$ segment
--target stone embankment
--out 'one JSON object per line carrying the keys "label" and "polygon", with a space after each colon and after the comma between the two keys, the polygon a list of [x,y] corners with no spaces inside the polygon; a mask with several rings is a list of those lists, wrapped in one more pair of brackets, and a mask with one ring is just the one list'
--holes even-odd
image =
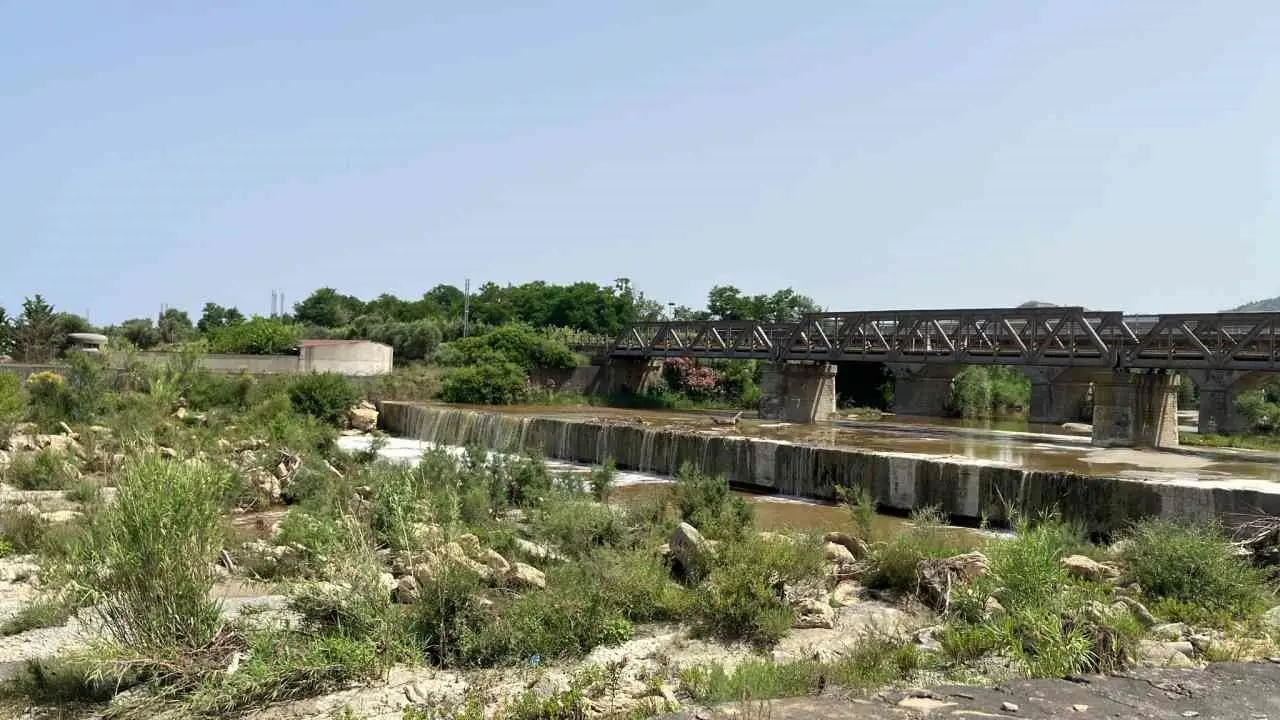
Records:
{"label": "stone embankment", "polygon": [[380,425],[391,434],[447,445],[480,445],[496,451],[541,451],[551,458],[584,463],[615,462],[618,468],[673,476],[687,462],[713,474],[723,474],[739,488],[833,501],[837,485],[867,488],[881,507],[901,511],[933,505],[956,517],[1006,524],[1015,512],[1030,515],[1057,510],[1068,520],[1082,522],[1093,532],[1112,532],[1138,517],[1157,516],[1202,521],[1216,518],[1231,523],[1261,514],[1280,514],[1280,485],[1261,480],[1138,478],[1033,470],[1009,463],[845,446],[822,447],[736,435],[732,429],[706,432],[632,424],[610,419],[520,415],[399,402],[380,403]]}

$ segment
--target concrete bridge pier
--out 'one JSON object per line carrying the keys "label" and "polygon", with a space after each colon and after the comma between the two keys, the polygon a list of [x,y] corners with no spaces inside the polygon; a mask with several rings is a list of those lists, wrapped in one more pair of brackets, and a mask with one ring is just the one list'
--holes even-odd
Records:
{"label": "concrete bridge pier", "polygon": [[950,364],[906,363],[888,363],[887,367],[895,377],[893,411],[898,414],[937,417],[944,416],[951,398],[953,379],[963,366]]}
{"label": "concrete bridge pier", "polygon": [[767,362],[762,369],[760,417],[798,423],[811,423],[827,420],[836,410],[836,366],[828,363],[796,362]]}
{"label": "concrete bridge pier", "polygon": [[1178,376],[1162,372],[1131,372],[1118,370],[1095,376],[1092,445],[1104,447],[1143,447],[1162,448],[1178,446],[1177,400]]}
{"label": "concrete bridge pier", "polygon": [[1214,434],[1229,435],[1246,431],[1247,422],[1237,409],[1237,400],[1240,393],[1255,388],[1266,379],[1262,374],[1243,371],[1217,370],[1185,370],[1185,374],[1195,383],[1199,392],[1198,432],[1202,434]]}
{"label": "concrete bridge pier", "polygon": [[638,394],[645,392],[662,378],[663,363],[661,359],[635,358],[611,358],[600,369],[595,380],[593,392],[607,396],[612,396],[629,393]]}
{"label": "concrete bridge pier", "polygon": [[1028,422],[1058,424],[1083,420],[1083,412],[1092,382],[1091,373],[1083,369],[1041,366],[1029,366],[1024,369],[1031,382],[1030,408],[1028,414]]}

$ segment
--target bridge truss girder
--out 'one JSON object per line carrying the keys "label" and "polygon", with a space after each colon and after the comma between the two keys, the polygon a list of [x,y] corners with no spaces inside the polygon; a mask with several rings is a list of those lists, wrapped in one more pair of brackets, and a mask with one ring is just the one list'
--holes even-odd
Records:
{"label": "bridge truss girder", "polygon": [[651,358],[672,357],[850,362],[889,362],[1154,369],[1196,369],[1280,372],[1280,313],[1215,313],[1124,317],[1120,312],[1087,311],[1079,307],[1040,307],[1036,308],[838,312],[808,313],[798,323],[769,324],[746,320],[644,322],[628,326],[607,350],[610,357]]}
{"label": "bridge truss girder", "polygon": [[626,328],[615,342],[610,352],[613,357],[663,357],[775,359],[779,343],[784,343],[793,331],[794,324],[767,324],[751,321],[730,320],[726,321],[680,321],[636,323]]}

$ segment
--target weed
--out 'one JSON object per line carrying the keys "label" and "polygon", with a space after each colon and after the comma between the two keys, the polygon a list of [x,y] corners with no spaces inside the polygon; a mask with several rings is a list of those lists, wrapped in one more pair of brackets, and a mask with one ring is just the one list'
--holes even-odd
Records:
{"label": "weed", "polygon": [[687,464],[681,467],[671,494],[671,501],[677,509],[681,520],[689,523],[710,537],[739,538],[753,522],[753,509],[748,501],[731,493],[727,477],[706,475],[691,464]]}
{"label": "weed", "polygon": [[1138,523],[1128,533],[1121,559],[1130,577],[1140,585],[1146,594],[1161,601],[1159,607],[1173,618],[1197,622],[1213,621],[1223,625],[1230,620],[1246,618],[1263,610],[1270,596],[1263,574],[1236,553],[1233,546],[1217,526],[1209,525],[1194,525],[1165,520],[1155,519]]}
{"label": "weed", "polygon": [[694,629],[701,633],[727,640],[744,640],[761,647],[772,646],[789,631],[794,620],[794,614],[783,596],[782,587],[817,577],[821,571],[822,557],[816,545],[804,542],[788,543],[771,542],[757,538],[746,538],[742,542],[723,545],[704,584],[696,588],[693,612]]}
{"label": "weed", "polygon": [[909,593],[917,589],[919,581],[917,571],[920,560],[949,557],[972,549],[960,545],[950,530],[944,526],[941,513],[933,508],[923,508],[912,513],[912,526],[897,534],[875,552],[873,568],[865,581],[869,587]]}
{"label": "weed", "polygon": [[588,483],[591,489],[592,497],[598,502],[607,502],[612,492],[616,479],[616,466],[613,460],[609,459],[604,464],[592,469],[589,476]]}
{"label": "weed", "polygon": [[219,604],[208,597],[213,583],[212,564],[222,545],[221,506],[229,476],[204,461],[168,462],[157,455],[145,455],[132,459],[123,470],[116,501],[94,516],[78,563],[83,570],[82,584],[89,589],[104,629],[121,645],[142,652],[201,647],[212,638],[219,625]]}
{"label": "weed", "polygon": [[99,484],[91,480],[82,479],[73,483],[64,493],[64,497],[68,500],[86,505],[97,502],[101,494],[101,488]]}
{"label": "weed", "polygon": [[629,533],[623,517],[609,506],[587,501],[567,498],[559,502],[548,503],[539,513],[537,519],[537,528],[541,537],[573,556],[583,556],[602,546],[616,546],[622,544]]}
{"label": "weed", "polygon": [[66,623],[75,610],[71,603],[46,599],[37,599],[26,604],[15,614],[6,619],[0,626],[0,636],[9,636],[19,634],[30,630],[58,626]]}
{"label": "weed", "polygon": [[869,488],[864,485],[851,486],[837,485],[833,488],[838,498],[848,511],[859,538],[870,541],[873,537],[874,525],[877,504],[874,497]]}
{"label": "weed", "polygon": [[322,422],[336,426],[344,423],[347,410],[359,401],[359,391],[346,377],[333,373],[314,373],[296,377],[291,382],[288,391],[290,403],[295,412],[312,417]]}
{"label": "weed", "polygon": [[53,448],[44,448],[34,453],[22,453],[15,456],[10,465],[3,473],[3,477],[6,482],[23,490],[63,490],[79,478],[79,472],[73,459],[70,454]]}
{"label": "weed", "polygon": [[13,552],[26,554],[40,552],[44,547],[50,524],[37,514],[26,509],[15,508],[0,511],[0,536]]}

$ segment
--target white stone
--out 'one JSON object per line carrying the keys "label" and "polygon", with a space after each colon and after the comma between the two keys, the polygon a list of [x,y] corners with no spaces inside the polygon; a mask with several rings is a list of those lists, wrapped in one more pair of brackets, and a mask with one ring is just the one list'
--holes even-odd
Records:
{"label": "white stone", "polygon": [[505,576],[507,583],[513,587],[542,589],[546,587],[545,574],[540,570],[524,563],[516,562],[510,568]]}

